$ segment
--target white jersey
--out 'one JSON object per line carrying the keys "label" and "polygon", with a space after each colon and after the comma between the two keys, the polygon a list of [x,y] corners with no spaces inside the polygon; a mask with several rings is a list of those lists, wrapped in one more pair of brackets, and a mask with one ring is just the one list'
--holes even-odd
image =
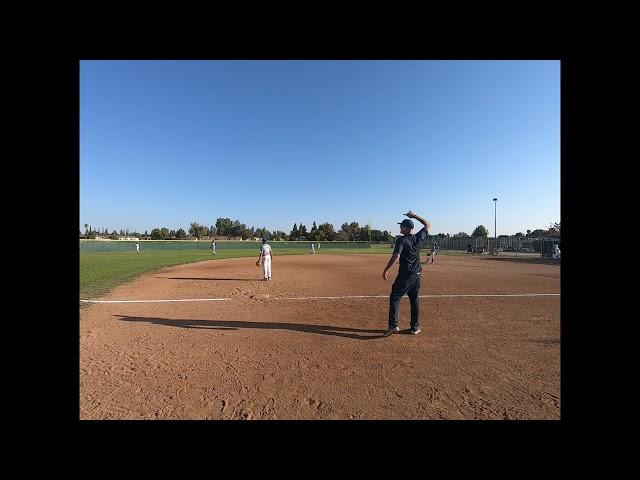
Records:
{"label": "white jersey", "polygon": [[265,258],[267,257],[271,258],[271,247],[269,244],[265,244],[261,246],[260,254],[261,253]]}

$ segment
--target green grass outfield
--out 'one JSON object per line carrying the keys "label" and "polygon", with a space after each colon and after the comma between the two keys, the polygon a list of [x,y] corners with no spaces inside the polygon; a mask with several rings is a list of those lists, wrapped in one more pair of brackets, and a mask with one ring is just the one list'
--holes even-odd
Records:
{"label": "green grass outfield", "polygon": [[[94,299],[104,295],[120,284],[130,281],[145,273],[165,267],[207,260],[216,260],[228,258],[249,257],[258,258],[258,251],[251,249],[219,249],[214,257],[209,250],[156,250],[136,252],[80,252],[80,299]],[[371,248],[333,248],[321,249],[316,252],[322,255],[345,254],[384,254],[391,255],[393,249],[388,245],[372,245]],[[309,250],[304,248],[274,249],[274,255],[309,255]],[[464,255],[464,252],[441,252],[441,254],[457,254]],[[427,254],[427,250],[423,250],[423,255]]]}

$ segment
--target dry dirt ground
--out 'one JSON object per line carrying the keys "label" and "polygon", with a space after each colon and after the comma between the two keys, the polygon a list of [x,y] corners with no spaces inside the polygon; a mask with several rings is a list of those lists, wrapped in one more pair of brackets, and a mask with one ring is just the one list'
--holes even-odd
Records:
{"label": "dry dirt ground", "polygon": [[[95,303],[80,308],[80,419],[560,419],[560,296],[477,296],[437,297],[443,295],[560,293],[560,266],[537,259],[437,256],[435,264],[423,265],[422,295],[435,295],[421,300],[422,333],[416,336],[402,332],[382,339],[387,324],[388,296],[398,266],[391,269],[389,284],[380,276],[390,256],[361,254],[341,255],[274,256],[272,282],[263,282],[254,258],[214,260],[163,269],[117,288],[101,300],[143,300],[229,298],[222,301],[155,303]],[[400,311],[400,329],[409,328],[409,300],[404,296]],[[362,296],[367,298],[304,298]]]}

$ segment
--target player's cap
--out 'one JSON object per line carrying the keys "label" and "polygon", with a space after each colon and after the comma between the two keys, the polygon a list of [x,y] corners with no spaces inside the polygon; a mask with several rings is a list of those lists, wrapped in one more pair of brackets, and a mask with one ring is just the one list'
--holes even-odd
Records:
{"label": "player's cap", "polygon": [[414,223],[409,219],[405,219],[401,222],[398,222],[398,224],[402,227],[407,227],[411,229],[415,228],[414,227]]}
{"label": "player's cap", "polygon": [[266,238],[262,238],[262,242],[263,244],[267,243],[267,239]]}

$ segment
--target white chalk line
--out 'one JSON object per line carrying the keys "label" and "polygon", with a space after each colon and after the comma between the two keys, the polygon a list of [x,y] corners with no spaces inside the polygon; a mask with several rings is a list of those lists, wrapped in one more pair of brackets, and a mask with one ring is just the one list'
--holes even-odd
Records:
{"label": "white chalk line", "polygon": [[[429,295],[419,295],[419,298],[433,298],[456,297],[525,297],[548,296],[560,296],[560,293],[541,293],[539,294],[451,294]],[[285,300],[296,300],[319,299],[338,299],[361,298],[389,298],[389,295],[378,295],[374,296],[352,296],[330,297],[275,297],[272,299]]]}
{"label": "white chalk line", "polygon": [[[81,302],[90,303],[158,303],[181,302],[195,302],[218,301],[229,301],[234,299],[228,298],[206,298],[204,299],[178,299],[156,300],[80,300]],[[526,294],[451,294],[429,295],[420,295],[419,298],[441,298],[464,297],[530,297],[553,296],[560,296],[560,293],[528,293]],[[361,295],[357,296],[322,296],[300,297],[273,297],[268,299],[275,300],[305,300],[328,299],[347,299],[370,298],[389,298],[389,295]]]}
{"label": "white chalk line", "polygon": [[214,301],[218,301],[233,300],[229,298],[210,298],[208,299],[178,299],[156,300],[84,300],[80,300],[81,302],[90,303],[157,303],[180,302],[197,302]]}

